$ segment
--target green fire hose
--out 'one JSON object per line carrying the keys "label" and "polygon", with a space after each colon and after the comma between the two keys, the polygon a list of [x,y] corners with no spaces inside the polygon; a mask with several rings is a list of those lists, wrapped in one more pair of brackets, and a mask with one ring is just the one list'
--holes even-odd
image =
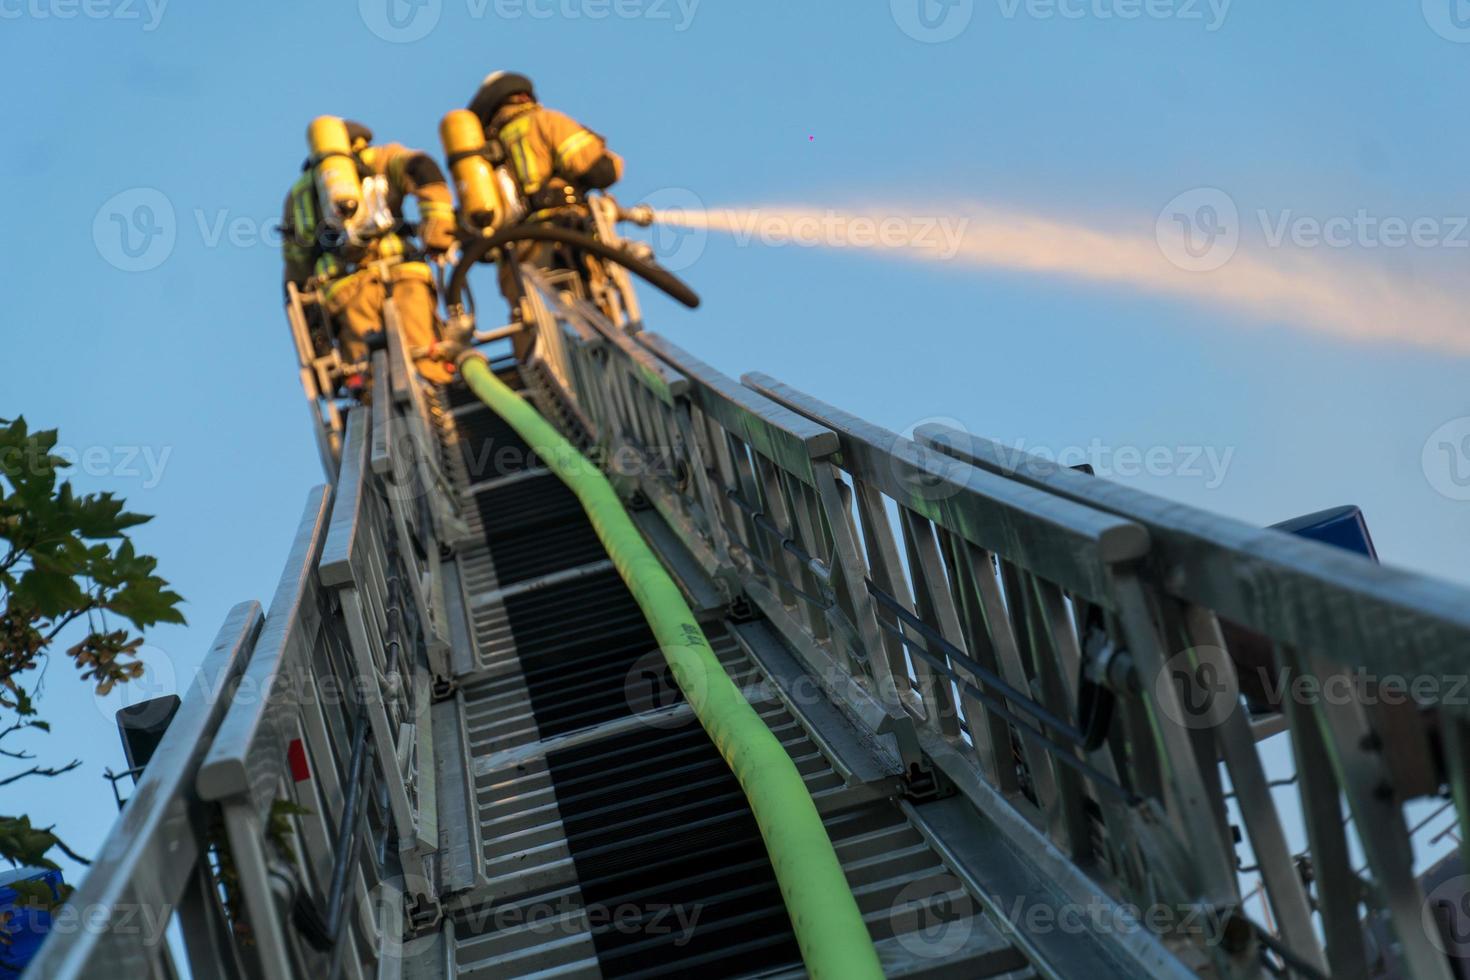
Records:
{"label": "green fire hose", "polygon": [[493,374],[483,356],[472,353],[461,357],[462,376],[474,393],[507,422],[558,477],[576,494],[609,556],[651,626],[674,677],[698,719],[740,783],[760,828],[809,974],[819,980],[859,980],[884,976],[872,940],[815,806],[796,767],[780,743],[725,672],[675,583],[636,529],[607,478],[519,396]]}

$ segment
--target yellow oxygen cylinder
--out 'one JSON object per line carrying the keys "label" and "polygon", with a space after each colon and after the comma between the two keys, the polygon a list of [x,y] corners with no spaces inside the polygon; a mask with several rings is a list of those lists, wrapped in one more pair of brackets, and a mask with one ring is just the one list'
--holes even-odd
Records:
{"label": "yellow oxygen cylinder", "polygon": [[461,109],[452,111],[445,115],[440,126],[441,139],[454,181],[461,220],[466,230],[487,233],[500,223],[505,213],[492,163],[483,153],[486,143],[482,123],[473,112]]}
{"label": "yellow oxygen cylinder", "polygon": [[362,187],[357,164],[351,153],[351,144],[345,121],[339,117],[321,116],[312,121],[308,129],[308,140],[318,193],[324,212],[345,223],[357,213],[362,203]]}

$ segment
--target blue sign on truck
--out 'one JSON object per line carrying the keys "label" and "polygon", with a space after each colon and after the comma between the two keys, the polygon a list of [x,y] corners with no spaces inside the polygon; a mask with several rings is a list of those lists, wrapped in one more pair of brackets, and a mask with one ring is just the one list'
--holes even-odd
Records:
{"label": "blue sign on truck", "polygon": [[0,977],[18,976],[40,947],[50,929],[52,917],[50,907],[37,901],[36,885],[45,886],[53,901],[60,897],[63,880],[60,871],[31,867],[22,867],[0,873]]}

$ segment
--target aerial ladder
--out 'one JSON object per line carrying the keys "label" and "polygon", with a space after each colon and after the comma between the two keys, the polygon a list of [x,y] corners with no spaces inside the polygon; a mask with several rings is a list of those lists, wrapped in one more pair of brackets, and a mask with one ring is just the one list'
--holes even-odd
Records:
{"label": "aerial ladder", "polygon": [[[344,371],[308,291],[289,290],[287,308],[325,476],[309,493],[274,596],[233,608],[148,759],[115,828],[68,904],[87,926],[55,929],[26,974],[37,978],[168,977],[460,978],[729,977],[1466,977],[1467,665],[1470,661],[1470,590],[1379,564],[1355,509],[1263,529],[1176,503],[941,425],[895,434],[759,372],[734,379],[646,327],[627,270],[678,296],[689,292],[616,231],[618,220],[650,218],[603,195],[589,203],[603,276],[520,265],[518,318],[487,330],[477,324],[467,280],[481,258],[511,261],[512,234],[472,242],[443,284],[446,327],[461,339],[460,382],[436,389],[417,377],[390,304],[366,404],[338,397]],[[1307,693],[1272,699],[1268,676],[1307,681]],[[502,351],[519,334],[524,357]]]}

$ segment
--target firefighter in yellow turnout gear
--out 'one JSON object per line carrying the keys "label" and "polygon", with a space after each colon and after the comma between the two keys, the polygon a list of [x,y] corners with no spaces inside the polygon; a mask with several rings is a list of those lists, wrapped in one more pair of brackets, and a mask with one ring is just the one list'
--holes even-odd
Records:
{"label": "firefighter in yellow turnout gear", "polygon": [[[607,148],[605,140],[565,114],[537,103],[531,80],[521,74],[501,71],[486,77],[467,107],[478,117],[488,138],[499,140],[529,210],[524,221],[551,221],[585,232],[590,225],[584,199],[586,191],[606,189],[622,177],[623,160]],[[528,243],[519,247],[517,259],[544,268],[571,267],[574,261],[558,250],[564,247],[546,243]],[[515,301],[512,270],[500,268],[501,290],[508,300]],[[523,357],[530,336],[521,333],[515,342],[517,357]]]}
{"label": "firefighter in yellow turnout gear", "polygon": [[487,135],[500,141],[515,172],[531,211],[528,221],[548,216],[551,210],[579,204],[586,189],[606,189],[622,177],[623,164],[621,158],[607,149],[605,139],[559,111],[544,107],[536,101],[532,82],[525,76],[509,72],[495,72],[485,79],[467,108],[479,117]]}
{"label": "firefighter in yellow turnout gear", "polygon": [[[417,236],[430,256],[447,252],[456,240],[452,199],[441,169],[431,156],[396,143],[372,145],[372,132],[357,122],[344,122],[346,147],[318,148],[319,130],[332,134],[332,117],[323,117],[312,124],[313,155],[286,197],[283,225],[284,278],[302,288],[315,283],[322,291],[324,306],[335,322],[342,360],[355,364],[369,360],[367,336],[384,328],[383,310],[390,288],[406,348],[422,352],[415,362],[422,377],[433,383],[447,383],[452,377],[451,366],[428,355],[436,343],[434,278],[424,261],[391,261],[405,254],[403,205],[407,196],[415,197],[421,219]],[[349,164],[360,178],[360,194],[338,191],[332,172],[323,173],[325,160],[328,167]]]}

